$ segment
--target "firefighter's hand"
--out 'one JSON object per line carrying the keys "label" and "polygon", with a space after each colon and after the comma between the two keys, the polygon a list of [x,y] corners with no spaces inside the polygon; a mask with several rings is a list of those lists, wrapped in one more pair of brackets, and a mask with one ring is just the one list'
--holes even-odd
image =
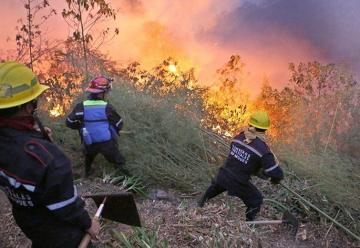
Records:
{"label": "firefighter's hand", "polygon": [[44,127],[45,132],[47,133],[50,138],[52,138],[52,130],[48,127]]}
{"label": "firefighter's hand", "polygon": [[97,236],[100,230],[100,224],[98,219],[97,218],[93,218],[92,221],[91,227],[87,230],[88,234],[90,235],[92,240],[97,240]]}
{"label": "firefighter's hand", "polygon": [[[48,136],[52,139],[52,130],[48,127],[44,127],[44,129]],[[40,128],[37,126],[35,126],[36,131],[41,132]]]}

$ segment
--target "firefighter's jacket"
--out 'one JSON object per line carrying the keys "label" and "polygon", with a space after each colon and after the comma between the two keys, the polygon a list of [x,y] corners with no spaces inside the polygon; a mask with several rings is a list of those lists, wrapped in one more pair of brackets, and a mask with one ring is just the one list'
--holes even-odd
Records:
{"label": "firefighter's jacket", "polygon": [[44,241],[48,238],[47,233],[55,228],[62,231],[61,227],[83,230],[89,229],[91,225],[91,220],[88,214],[84,208],[84,203],[79,197],[73,183],[71,163],[65,154],[55,145],[45,140],[39,132],[31,130],[20,130],[9,128],[0,128],[0,187],[6,194],[12,205],[13,215],[18,225],[31,240],[33,236],[43,235]]}
{"label": "firefighter's jacket", "polygon": [[123,121],[120,115],[116,111],[112,105],[102,100],[98,99],[90,99],[80,103],[78,103],[73,110],[69,115],[66,120],[66,125],[70,128],[79,130],[81,138],[84,140],[86,145],[90,145],[89,144],[86,139],[84,132],[89,135],[90,143],[98,143],[107,141],[111,139],[116,140],[118,133],[121,129],[123,125]]}
{"label": "firefighter's jacket", "polygon": [[268,178],[270,177],[272,181],[279,182],[283,177],[283,172],[279,165],[277,160],[265,142],[258,138],[256,138],[249,143],[246,142],[244,132],[242,132],[234,138],[231,143],[230,152],[224,165],[220,168],[217,180],[219,183],[229,190],[232,189],[236,189],[239,185],[248,183],[252,175],[257,175],[261,170],[264,176]]}

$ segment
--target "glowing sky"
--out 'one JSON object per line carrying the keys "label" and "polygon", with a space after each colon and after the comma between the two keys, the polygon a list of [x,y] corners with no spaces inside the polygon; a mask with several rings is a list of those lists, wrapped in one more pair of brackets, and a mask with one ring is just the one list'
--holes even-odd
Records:
{"label": "glowing sky", "polygon": [[[112,58],[124,63],[136,59],[149,68],[155,65],[168,56],[172,56],[179,60],[182,67],[194,66],[203,80],[209,83],[216,68],[224,64],[232,54],[239,54],[245,63],[248,73],[247,84],[254,91],[258,90],[264,78],[268,78],[273,85],[277,86],[285,84],[288,78],[288,62],[295,62],[319,60],[323,62],[348,62],[355,70],[360,68],[360,53],[358,47],[360,43],[360,33],[357,29],[360,25],[360,1],[354,0],[241,0],[146,0],[111,0],[113,7],[119,10],[117,20],[106,24],[119,27],[120,33],[112,42],[101,49],[105,52],[110,54]],[[25,11],[20,0],[0,0],[3,20],[0,24],[0,46],[1,52],[14,47],[14,41],[16,21],[25,15]],[[44,33],[51,38],[65,39],[70,31],[60,14],[65,5],[65,1],[58,0],[48,1],[58,11],[58,15],[51,18],[44,28]]]}

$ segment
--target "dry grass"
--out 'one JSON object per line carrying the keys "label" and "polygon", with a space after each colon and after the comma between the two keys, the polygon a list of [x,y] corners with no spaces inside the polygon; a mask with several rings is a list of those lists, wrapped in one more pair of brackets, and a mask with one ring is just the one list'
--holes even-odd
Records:
{"label": "dry grass", "polygon": [[[228,151],[229,141],[213,133],[200,129],[200,118],[193,109],[185,112],[179,107],[183,103],[182,98],[175,95],[160,98],[137,91],[130,86],[123,82],[115,85],[115,89],[111,94],[110,101],[119,111],[125,122],[124,129],[131,132],[120,136],[120,149],[124,154],[127,160],[127,166],[132,173],[142,180],[144,185],[175,189],[185,192],[196,192],[203,191],[223,161]],[[319,156],[311,154],[302,154],[277,147],[276,151],[284,164],[284,168],[289,172],[293,171],[307,180],[299,180],[294,176],[290,176],[288,182],[294,188],[334,216],[341,207],[339,219],[346,222],[353,230],[359,230],[358,211],[359,192],[358,181],[358,168],[353,165],[354,161],[340,157],[335,153]],[[73,159],[76,176],[82,167],[81,147],[76,132],[66,128],[62,119],[59,123],[53,123],[56,140]],[[284,190],[279,190],[274,193],[270,190],[265,190],[275,207],[279,207],[279,204],[304,214],[316,215],[291,196]],[[103,169],[113,168],[102,158],[98,158],[95,162],[98,168],[97,175],[101,177]],[[268,189],[267,185],[263,184],[263,189]]]}

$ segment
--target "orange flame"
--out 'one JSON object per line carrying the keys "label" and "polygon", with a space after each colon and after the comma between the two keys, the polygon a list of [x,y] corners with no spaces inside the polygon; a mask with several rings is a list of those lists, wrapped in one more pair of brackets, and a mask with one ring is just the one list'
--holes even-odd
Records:
{"label": "orange flame", "polygon": [[58,104],[57,105],[53,107],[54,108],[49,111],[50,116],[55,117],[63,116],[65,114],[64,111],[63,107]]}
{"label": "orange flame", "polygon": [[176,74],[177,73],[177,69],[176,65],[172,64],[169,64],[168,67],[168,71],[171,73]]}

